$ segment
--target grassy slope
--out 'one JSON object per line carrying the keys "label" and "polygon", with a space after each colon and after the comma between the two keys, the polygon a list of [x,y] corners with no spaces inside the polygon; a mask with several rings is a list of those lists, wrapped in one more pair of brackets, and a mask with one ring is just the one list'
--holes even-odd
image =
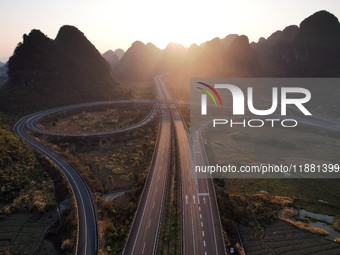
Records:
{"label": "grassy slope", "polygon": [[0,129],[0,176],[2,187],[0,193],[1,213],[6,215],[18,211],[25,210],[43,212],[47,210],[55,204],[54,191],[54,187],[53,183],[49,178],[38,161],[33,151],[29,148],[9,131],[4,129]]}
{"label": "grassy slope", "polygon": [[[42,161],[33,151],[12,133],[9,129],[11,118],[1,112],[0,117],[0,214],[0,251],[9,252],[23,253],[28,249],[32,250],[36,248],[49,225],[54,221],[51,209],[55,207],[56,203],[55,192],[55,186],[51,179],[47,174],[45,169],[50,166],[46,161]],[[54,250],[51,246],[49,250]]]}

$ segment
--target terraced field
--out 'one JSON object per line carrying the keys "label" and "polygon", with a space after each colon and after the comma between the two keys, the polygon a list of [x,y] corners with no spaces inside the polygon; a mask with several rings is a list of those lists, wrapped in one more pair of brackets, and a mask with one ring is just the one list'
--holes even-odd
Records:
{"label": "terraced field", "polygon": [[252,228],[243,226],[240,226],[240,230],[246,253],[250,255],[271,255],[275,254],[282,255],[292,255],[290,254],[298,255],[336,255],[340,254],[340,244],[331,241],[323,238],[320,236],[303,231],[283,221],[279,220],[267,227],[263,233]]}
{"label": "terraced field", "polygon": [[11,254],[15,255],[18,254],[37,254],[39,251],[39,254],[58,254],[51,245],[45,244],[43,238],[51,223],[55,221],[53,213],[44,214],[43,216],[35,214],[22,213],[12,215],[0,220],[0,255],[4,255]]}

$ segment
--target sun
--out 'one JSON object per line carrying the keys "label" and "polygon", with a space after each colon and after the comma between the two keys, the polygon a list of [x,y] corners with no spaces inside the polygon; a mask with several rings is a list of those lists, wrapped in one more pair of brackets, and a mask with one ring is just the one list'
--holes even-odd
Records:
{"label": "sun", "polygon": [[[135,37],[145,42],[151,42],[163,49],[170,42],[180,43],[188,48],[193,43],[199,44],[205,41],[220,35],[222,33],[217,31],[221,26],[225,27],[225,24],[221,24],[221,15],[214,16],[213,11],[207,9],[208,5],[195,1],[181,1],[177,0],[171,1],[160,1],[151,0],[140,2],[135,4],[134,9],[130,11],[129,16],[134,18],[126,19],[124,21],[124,26],[130,28],[131,32],[133,31]],[[152,8],[146,12],[145,10],[145,6],[152,6]],[[223,18],[223,22],[227,23],[227,19]]]}

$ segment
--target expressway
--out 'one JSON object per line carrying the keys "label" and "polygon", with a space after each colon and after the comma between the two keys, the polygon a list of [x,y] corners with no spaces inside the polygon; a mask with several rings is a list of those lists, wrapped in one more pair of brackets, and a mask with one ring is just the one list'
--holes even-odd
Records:
{"label": "expressway", "polygon": [[[205,151],[201,144],[196,144],[194,137],[194,155],[191,155],[188,133],[182,118],[175,104],[169,106],[172,115],[178,143],[178,149],[180,160],[182,191],[182,220],[183,254],[189,255],[221,255],[226,254],[224,244],[219,215],[217,203],[213,184],[210,177],[198,179],[191,167],[190,160],[192,157],[196,160],[201,161],[205,160]],[[158,85],[164,89],[164,93],[167,100],[172,100],[171,96],[165,88],[167,88],[159,75],[156,78]]]}
{"label": "expressway", "polygon": [[[163,199],[168,168],[170,147],[171,131],[171,116],[168,108],[168,104],[173,102],[166,101],[161,87],[157,86],[157,100],[125,100],[101,102],[87,103],[57,107],[32,114],[23,118],[16,123],[13,129],[15,133],[33,147],[45,155],[54,162],[65,176],[69,182],[76,200],[79,223],[78,224],[78,233],[76,249],[76,254],[86,255],[89,254],[97,254],[98,248],[98,242],[96,218],[95,210],[90,190],[76,169],[65,159],[46,146],[40,143],[32,137],[26,131],[28,130],[40,134],[53,136],[84,137],[110,135],[115,135],[130,131],[146,124],[153,119],[160,110],[162,115],[157,142],[157,147],[155,151],[150,171],[143,192],[131,232],[123,254],[154,254],[156,249],[158,235],[160,224],[163,205]],[[154,105],[151,111],[142,121],[131,126],[117,130],[93,133],[62,133],[41,129],[37,124],[39,120],[49,115],[72,110],[103,106],[117,105],[118,104],[152,104]]]}
{"label": "expressway", "polygon": [[[171,116],[167,105],[161,105],[161,121],[159,129],[157,143],[150,169],[139,204],[138,208],[123,254],[129,255],[138,254],[155,254],[157,246],[161,219],[166,182],[169,167],[171,139]],[[163,100],[164,98],[164,94],[162,89],[159,85],[157,80],[155,78],[157,94],[157,98]]]}
{"label": "expressway", "polygon": [[[161,218],[165,183],[168,167],[171,133],[170,124],[172,120],[174,126],[177,140],[180,161],[182,193],[182,224],[183,254],[190,255],[221,255],[226,254],[217,202],[213,182],[210,175],[198,178],[191,167],[190,162],[191,158],[195,165],[207,165],[208,161],[200,131],[192,134],[190,139],[182,117],[176,105],[166,88],[165,83],[160,75],[155,77],[155,81],[159,103],[166,102],[161,108],[162,118],[157,146],[153,161],[142,196],[140,203],[129,238],[124,251],[125,255],[136,254],[155,254],[157,246],[159,227]],[[320,126],[326,126],[323,122]],[[194,150],[190,150],[190,144]]]}
{"label": "expressway", "polygon": [[[69,182],[76,200],[79,224],[78,225],[78,235],[76,249],[76,255],[98,254],[98,241],[95,209],[89,188],[76,169],[62,157],[46,146],[31,137],[27,130],[46,135],[71,136],[92,136],[117,134],[131,130],[144,125],[155,117],[157,112],[161,111],[161,121],[159,127],[157,143],[151,166],[128,239],[123,254],[129,255],[134,254],[155,254],[158,241],[163,204],[171,147],[171,123],[173,121],[179,146],[177,149],[179,153],[182,183],[182,194],[183,254],[200,254],[204,255],[217,254],[225,254],[217,205],[213,185],[211,179],[197,179],[190,167],[190,161],[191,157],[188,134],[183,121],[174,101],[169,94],[160,76],[156,76],[155,81],[157,96],[157,100],[127,100],[104,102],[98,102],[59,107],[42,111],[25,117],[17,122],[14,127],[14,132],[33,147],[52,160],[66,177]],[[86,133],[76,134],[60,133],[42,129],[36,124],[40,119],[54,113],[82,108],[125,103],[143,103],[155,105],[149,115],[139,123],[124,129],[99,133]]]}
{"label": "expressway", "polygon": [[[61,133],[40,129],[37,124],[40,119],[51,114],[66,111],[88,107],[129,103],[143,103],[147,104],[154,103],[155,100],[123,100],[119,101],[115,101],[88,103],[67,106],[63,106],[45,110],[32,114],[21,119],[14,125],[13,129],[14,133],[20,137],[34,148],[54,162],[68,181],[76,201],[78,221],[77,241],[75,254],[84,255],[93,255],[98,253],[98,235],[95,208],[90,189],[77,170],[64,158],[48,147],[42,144],[37,140],[30,136],[27,130],[40,134],[47,135],[70,136],[91,136],[119,134],[125,132],[126,132],[144,125],[153,119],[157,113],[156,107],[154,106],[150,113],[140,122],[126,128],[108,132],[96,133],[89,133],[75,134]],[[163,119],[166,119],[166,111],[163,117]],[[163,132],[168,134],[168,129]],[[165,106],[167,102],[162,102]]]}
{"label": "expressway", "polygon": [[35,114],[26,117],[18,121],[13,128],[14,133],[21,137],[24,140],[33,147],[45,155],[54,162],[68,180],[76,201],[78,217],[78,235],[75,254],[84,255],[90,255],[97,254],[98,248],[98,242],[96,218],[95,210],[91,193],[87,185],[76,169],[66,160],[61,156],[54,152],[53,150],[42,144],[27,134],[26,129],[26,124],[27,120],[34,118]]}

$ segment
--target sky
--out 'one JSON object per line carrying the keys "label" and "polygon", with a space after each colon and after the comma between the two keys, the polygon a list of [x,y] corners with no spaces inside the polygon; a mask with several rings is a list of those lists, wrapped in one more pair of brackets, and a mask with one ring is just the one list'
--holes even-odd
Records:
{"label": "sky", "polygon": [[217,37],[222,38],[231,33],[244,34],[248,36],[251,41],[257,41],[261,37],[267,37],[272,33],[293,24],[299,25],[302,20],[319,10],[328,10],[340,19],[340,0],[286,0],[282,1],[276,0],[198,0],[194,1],[190,0],[101,0],[97,1],[83,0],[0,0],[0,61],[5,63],[12,54],[17,44],[22,41],[22,34],[27,34],[33,29],[39,29],[50,38],[54,39],[62,25],[73,25],[83,32],[86,36],[96,47],[102,53],[110,49],[114,50],[118,48],[128,49],[134,41],[139,40],[145,43],[151,42],[163,50],[169,42],[180,43],[187,47],[194,43],[198,44]]}

